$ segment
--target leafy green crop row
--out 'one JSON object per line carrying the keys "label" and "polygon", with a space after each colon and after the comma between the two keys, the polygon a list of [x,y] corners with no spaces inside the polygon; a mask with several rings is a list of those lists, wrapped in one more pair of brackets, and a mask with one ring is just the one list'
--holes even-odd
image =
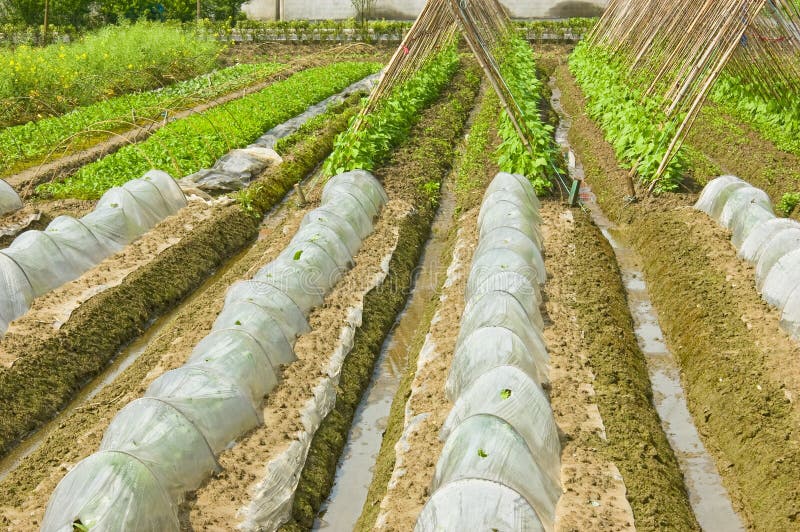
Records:
{"label": "leafy green crop row", "polygon": [[41,193],[61,198],[68,197],[95,199],[108,189],[140,176],[152,168],[164,170],[175,176],[184,176],[213,165],[217,159],[232,149],[251,143],[271,128],[302,112],[309,106],[345,88],[356,81],[379,70],[380,64],[343,62],[302,71],[255,94],[213,108],[205,112],[168,124],[142,143],[128,146],[111,155],[84,167],[73,176],[64,181],[42,185],[37,190]]}
{"label": "leafy green crop row", "polygon": [[786,95],[780,101],[774,98],[767,99],[742,79],[729,74],[724,74],[716,81],[710,98],[727,112],[740,120],[753,126],[765,138],[773,142],[778,148],[800,156],[800,100],[791,89],[784,90],[777,85],[780,81],[776,80],[773,88],[776,94]]}
{"label": "leafy green crop row", "polygon": [[436,99],[452,77],[458,67],[460,61],[454,44],[429,60],[412,78],[395,88],[389,96],[382,99],[377,108],[365,117],[363,127],[356,131],[351,127],[337,138],[333,152],[326,161],[324,168],[326,175],[334,175],[356,169],[372,170],[386,159],[392,149],[405,139],[424,108]]}
{"label": "leafy green crop row", "polygon": [[[631,168],[635,165],[641,182],[647,184],[652,181],[677,127],[675,122],[667,122],[660,103],[651,98],[643,99],[639,91],[626,82],[628,71],[606,51],[599,47],[591,47],[583,42],[578,44],[569,61],[570,69],[586,97],[586,113],[599,124],[606,138],[614,147],[618,160],[626,167]],[[672,160],[657,187],[656,191],[668,191],[676,189],[681,181],[686,167],[685,158],[680,150]]]}
{"label": "leafy green crop row", "polygon": [[11,50],[0,50],[0,126],[14,125],[38,118],[62,114],[72,109],[114,96],[163,86],[207,72],[214,68],[221,47],[219,43],[200,39],[176,26],[141,22],[134,25],[108,27],[68,45],[59,44],[40,48],[21,46]]}
{"label": "leafy green crop row", "polygon": [[495,154],[501,171],[526,175],[539,194],[551,189],[555,170],[553,165],[559,153],[553,138],[553,127],[542,122],[539,108],[542,98],[542,84],[536,76],[536,67],[532,49],[528,43],[517,36],[509,37],[502,51],[498,55],[502,57],[501,72],[521,111],[523,119],[531,136],[532,146],[535,156],[525,147],[507,113],[502,112],[498,131],[502,142]]}
{"label": "leafy green crop row", "polygon": [[82,148],[89,140],[101,140],[109,137],[110,133],[132,127],[137,124],[158,119],[165,113],[183,110],[208,100],[252,84],[262,78],[279,70],[283,66],[276,63],[241,64],[175,84],[162,89],[121,96],[76,109],[66,114],[0,130],[0,173],[55,151],[68,151],[72,147]]}

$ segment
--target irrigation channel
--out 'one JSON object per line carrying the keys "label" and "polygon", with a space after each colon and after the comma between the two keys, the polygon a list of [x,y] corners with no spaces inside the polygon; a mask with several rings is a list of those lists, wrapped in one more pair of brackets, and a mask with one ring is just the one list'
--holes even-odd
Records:
{"label": "irrigation channel", "polygon": [[456,200],[451,187],[452,179],[443,181],[439,208],[432,225],[431,236],[426,244],[412,287],[412,293],[402,313],[397,317],[391,333],[384,342],[368,389],[358,408],[335,476],[334,485],[328,498],[322,506],[313,530],[328,530],[337,531],[352,530],[362,511],[372,479],[376,461],[382,442],[391,406],[408,362],[414,342],[429,325],[424,319],[426,309],[435,295],[446,267],[441,261],[453,225]]}
{"label": "irrigation channel", "polygon": [[566,153],[571,178],[581,181],[580,195],[583,206],[589,210],[591,217],[611,246],[620,270],[629,306],[634,322],[637,341],[646,359],[656,409],[669,442],[678,460],[694,514],[703,530],[743,531],[745,528],[740,517],[736,513],[712,457],[705,448],[689,412],[677,362],[665,343],[656,311],[651,301],[639,258],[617,226],[605,216],[585,178],[582,164],[571,147],[568,138],[572,122],[561,104],[561,92],[552,76],[549,83],[552,92],[551,105],[561,119],[555,134],[557,142]]}
{"label": "irrigation channel", "polygon": [[[45,442],[63,424],[63,420],[79,411],[92,408],[92,400],[102,391],[113,384],[118,377],[135,362],[160,335],[171,327],[175,317],[180,315],[184,310],[190,308],[229,271],[235,268],[240,261],[247,256],[253,245],[247,247],[229,259],[208,278],[182,303],[154,321],[143,334],[134,340],[113,359],[105,370],[90,381],[72,401],[54,418],[22,440],[14,449],[0,460],[0,481],[2,481]],[[292,191],[264,217],[259,230],[257,241],[261,241],[274,230],[278,229],[286,218],[287,205],[295,200],[296,193]]]}

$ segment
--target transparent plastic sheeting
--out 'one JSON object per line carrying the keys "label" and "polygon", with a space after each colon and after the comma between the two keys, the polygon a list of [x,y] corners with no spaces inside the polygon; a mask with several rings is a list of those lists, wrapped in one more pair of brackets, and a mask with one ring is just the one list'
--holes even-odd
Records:
{"label": "transparent plastic sheeting", "polygon": [[327,111],[329,107],[344,102],[348,96],[361,92],[368,93],[377,81],[379,74],[374,74],[348,87],[340,93],[332,96],[315,105],[310,106],[305,112],[273,128],[246,148],[233,150],[216,162],[212,168],[201,170],[181,180],[186,186],[195,186],[210,193],[223,193],[242,189],[269,166],[278,164],[283,160],[273,149],[277,141],[296,132],[309,120]]}
{"label": "transparent plastic sheeting", "polygon": [[[210,333],[195,348],[186,364],[155,379],[142,397],[128,405],[114,418],[103,439],[100,451],[76,465],[58,485],[49,502],[43,526],[43,531],[70,531],[77,520],[93,529],[115,531],[129,530],[160,531],[178,530],[177,508],[186,492],[195,490],[218,466],[215,457],[243,434],[261,424],[260,414],[263,398],[276,387],[281,366],[296,360],[293,348],[296,338],[309,330],[307,315],[312,307],[320,304],[335,282],[350,267],[363,238],[372,231],[374,217],[388,200],[380,184],[370,173],[358,171],[333,177],[325,187],[321,207],[310,213],[289,246],[277,259],[260,270],[253,280],[237,282],[228,289],[223,308]],[[343,204],[359,212],[349,212]]]}
{"label": "transparent plastic sheeting", "polygon": [[424,508],[417,521],[415,530],[448,531],[490,531],[545,532],[535,511],[520,493],[500,483],[489,480],[471,478],[452,482],[437,490]]}
{"label": "transparent plastic sheeting", "polygon": [[121,187],[112,188],[103,195],[92,212],[80,219],[62,215],[53,220],[44,231],[27,231],[15,239],[10,246],[0,252],[0,334],[6,331],[10,322],[26,313],[33,299],[77,278],[111,255],[119,251],[167,217],[186,205],[186,199],[174,179],[162,171],[151,171],[139,179],[131,180]]}
{"label": "transparent plastic sheeting", "polygon": [[23,204],[17,192],[4,180],[0,180],[0,216],[14,212],[22,208]]}
{"label": "transparent plastic sheeting", "polygon": [[434,493],[417,520],[416,531],[484,529],[536,531],[552,530],[556,504],[560,494],[560,447],[554,418],[547,398],[541,386],[546,379],[548,356],[542,336],[543,321],[540,309],[540,286],[546,279],[541,247],[539,203],[529,182],[523,176],[499,173],[487,189],[479,216],[480,237],[467,282],[465,311],[461,319],[453,363],[446,384],[446,396],[455,404],[440,433],[445,446],[437,465],[433,486]]}
{"label": "transparent plastic sheeting", "polygon": [[708,183],[695,206],[732,231],[732,242],[739,251],[739,256],[755,266],[756,286],[764,300],[781,311],[781,324],[796,339],[800,339],[800,223],[790,219],[776,218],[767,194],[734,176],[721,176]]}

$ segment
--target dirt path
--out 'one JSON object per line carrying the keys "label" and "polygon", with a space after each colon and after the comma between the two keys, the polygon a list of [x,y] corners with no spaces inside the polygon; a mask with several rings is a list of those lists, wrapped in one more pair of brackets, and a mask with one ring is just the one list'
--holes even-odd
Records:
{"label": "dirt path", "polygon": [[[580,237],[575,234],[589,229],[584,223],[576,225],[573,212],[553,202],[545,202],[541,210],[543,220],[542,229],[547,254],[546,261],[549,279],[545,286],[547,327],[544,336],[550,355],[550,399],[562,442],[561,464],[563,493],[556,510],[556,530],[563,531],[604,530],[635,530],[633,511],[627,499],[625,481],[613,458],[602,451],[608,445],[608,435],[599,410],[595,382],[598,377],[594,372],[584,339],[586,325],[574,309],[575,292],[570,283],[573,274],[570,267],[579,252],[575,243]],[[582,261],[585,268],[601,268],[610,264]]]}
{"label": "dirt path", "polygon": [[761,530],[796,530],[800,512],[800,430],[800,408],[797,403],[800,368],[800,349],[779,326],[779,315],[762,301],[756,291],[752,268],[737,258],[727,233],[704,215],[689,207],[697,197],[692,194],[678,194],[652,199],[638,206],[623,206],[625,170],[620,168],[610,147],[595,124],[583,115],[582,95],[567,71],[559,68],[558,76],[566,109],[576,119],[569,138],[585,165],[587,177],[605,212],[626,224],[622,229],[644,260],[644,270],[669,348],[679,360],[690,409],[706,448],[711,452],[735,507],[751,528]]}

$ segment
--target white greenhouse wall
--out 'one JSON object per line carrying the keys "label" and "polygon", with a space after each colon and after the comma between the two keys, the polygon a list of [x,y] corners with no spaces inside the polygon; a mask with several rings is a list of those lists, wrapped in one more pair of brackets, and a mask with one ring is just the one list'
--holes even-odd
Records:
{"label": "white greenhouse wall", "polygon": [[[314,20],[325,19],[344,19],[354,17],[355,12],[350,0],[250,0],[243,5],[243,10],[251,19],[272,20],[279,18],[285,20],[308,19]],[[609,0],[501,0],[514,18],[564,18],[576,16],[597,16],[606,6]],[[426,0],[377,0],[372,17],[380,19],[410,20],[416,18],[424,5]]]}

